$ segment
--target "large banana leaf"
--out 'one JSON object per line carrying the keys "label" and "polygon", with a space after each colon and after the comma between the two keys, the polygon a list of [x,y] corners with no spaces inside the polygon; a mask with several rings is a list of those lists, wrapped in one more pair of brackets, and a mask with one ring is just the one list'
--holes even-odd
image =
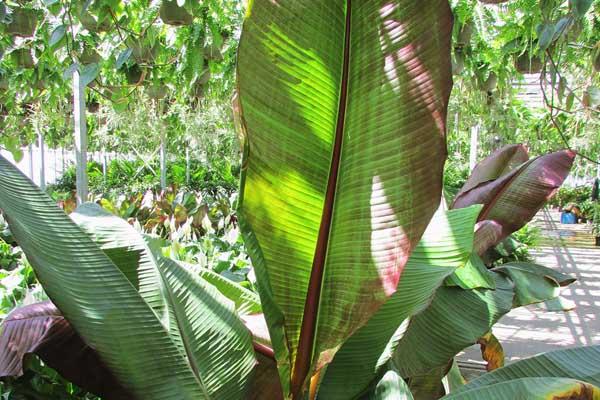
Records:
{"label": "large banana leaf", "polygon": [[483,375],[457,389],[457,393],[522,378],[571,378],[590,383],[596,386],[600,386],[600,345],[557,350],[512,363],[504,367]]}
{"label": "large banana leaf", "polygon": [[36,354],[48,365],[53,368],[65,378],[78,386],[107,400],[130,400],[134,398],[115,378],[111,372],[102,362],[95,351],[86,344],[60,312],[50,301],[16,308],[3,320],[0,338],[0,377],[17,377],[22,376],[24,372],[23,368],[24,358],[30,354]]}
{"label": "large banana leaf", "polygon": [[513,302],[515,307],[538,303],[551,300],[558,297],[562,287],[567,286],[576,281],[576,279],[560,272],[537,264],[524,262],[515,262],[511,263],[506,263],[492,270],[503,274],[509,277],[515,283],[515,297]]}
{"label": "large banana leaf", "polygon": [[296,395],[306,389],[308,377],[332,359],[338,347],[376,311],[396,289],[405,264],[439,203],[445,154],[445,123],[451,83],[450,47],[452,16],[447,0],[430,0],[427,5],[409,0],[277,0],[254,0],[249,4],[239,49],[238,68],[239,120],[245,142],[239,214],[244,237],[256,271],[263,308],[268,323],[285,392]]}
{"label": "large banana leaf", "polygon": [[467,181],[456,196],[457,199],[464,193],[483,183],[494,180],[502,176],[507,174],[530,159],[526,147],[521,144],[507,145],[496,151],[476,165]]}
{"label": "large banana leaf", "polygon": [[505,400],[509,399],[514,400],[600,400],[600,389],[597,387],[588,383],[568,378],[522,378],[481,387],[455,394],[451,394],[442,398],[444,400]]}
{"label": "large banana leaf", "polygon": [[[255,361],[249,334],[242,322],[233,311],[234,303],[221,294],[216,287],[172,260],[161,256],[158,252],[152,252],[140,234],[124,220],[111,214],[95,204],[84,204],[78,208],[72,217],[101,247],[117,266],[127,269],[127,264],[139,264],[139,269],[153,272],[145,274],[146,287],[162,288],[164,300],[168,305],[170,314],[169,331],[174,340],[186,355],[192,369],[198,377],[203,390],[208,398],[229,399],[237,399],[243,397],[246,389],[248,378],[254,366]],[[144,286],[140,285],[140,293],[143,293]],[[131,262],[135,258],[139,259],[139,263]],[[232,290],[236,286],[230,285],[227,289]]]}
{"label": "large banana leaf", "polygon": [[[226,399],[239,388],[245,366],[253,363],[252,356],[239,359],[241,365],[232,378],[230,369],[217,368],[213,375],[201,376],[198,369],[192,368],[195,353],[202,350],[198,343],[187,343],[183,352],[179,337],[170,334],[169,329],[131,283],[124,274],[102,250],[38,188],[4,158],[0,157],[0,207],[9,220],[12,232],[23,249],[50,298],[85,341],[98,352],[102,360],[125,386],[141,399],[190,400],[213,398],[213,393],[226,393]],[[170,303],[181,311],[177,315],[191,317],[188,326],[182,325],[182,338],[195,333],[193,327],[204,323],[203,329],[213,333],[205,338],[215,343],[207,343],[211,352],[203,356],[212,360],[213,353],[242,353],[245,342],[251,351],[250,337],[239,336],[237,347],[231,349],[215,339],[214,333],[230,331],[228,326],[231,310],[218,303],[217,294],[190,287],[193,283],[179,270],[171,269],[166,271],[162,281],[169,287]],[[233,383],[231,388],[221,389],[223,379]],[[202,315],[223,317],[203,320]],[[201,304],[208,309],[200,313]]]}
{"label": "large banana leaf", "polygon": [[576,154],[568,150],[564,150],[535,158],[523,164],[511,172],[502,176],[497,179],[483,183],[467,191],[456,197],[453,208],[459,208],[474,204],[484,204],[479,220],[492,220],[502,225],[502,239],[524,226],[537,212],[550,197],[556,192],[568,175]]}
{"label": "large banana leaf", "polygon": [[435,368],[447,366],[454,356],[467,347],[473,344],[490,329],[500,318],[511,310],[514,293],[512,282],[499,274],[494,273],[496,290],[480,289],[465,290],[459,287],[450,287],[444,286],[438,289],[430,306],[424,311],[412,318],[404,335],[400,341],[393,356],[394,363],[402,376],[406,377],[423,375]]}
{"label": "large banana leaf", "polygon": [[379,310],[366,325],[357,331],[343,346],[327,369],[319,390],[319,397],[332,400],[354,398],[366,389],[389,359],[396,343],[402,333],[402,324],[411,316],[423,310],[429,303],[436,290],[448,275],[466,263],[472,248],[473,238],[473,227],[480,210],[479,205],[470,208],[436,213],[417,247],[413,252],[406,266],[397,291]]}
{"label": "large banana leaf", "polygon": [[560,282],[565,286],[573,281],[570,277],[540,266],[516,264],[518,265],[505,264],[508,268],[489,271],[495,281],[495,290],[482,288],[467,290],[457,286],[444,286],[437,290],[435,297],[427,309],[413,317],[393,356],[393,360],[401,375],[405,377],[424,375],[435,368],[446,366],[453,357],[465,348],[477,342],[487,333],[498,320],[513,308],[558,298]]}

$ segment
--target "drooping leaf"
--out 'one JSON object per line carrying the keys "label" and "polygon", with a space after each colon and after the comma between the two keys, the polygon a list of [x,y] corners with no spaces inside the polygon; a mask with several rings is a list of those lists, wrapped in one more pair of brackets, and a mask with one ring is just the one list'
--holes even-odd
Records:
{"label": "drooping leaf", "polygon": [[503,347],[495,335],[490,331],[481,337],[477,342],[480,346],[483,360],[486,361],[486,370],[491,371],[495,370],[504,366],[505,359]]}
{"label": "drooping leaf", "polygon": [[165,327],[169,326],[168,304],[165,287],[160,277],[157,262],[141,236],[124,220],[115,216],[94,203],[85,203],[78,207],[74,212],[70,214],[70,218],[85,232],[86,232],[99,247],[121,271],[146,302],[154,311]]}
{"label": "drooping leaf", "polygon": [[[173,314],[188,318],[180,323],[181,337],[191,336],[192,331],[208,331],[206,339],[215,341],[216,345],[210,342],[187,347],[163,325],[153,310],[121,271],[101,249],[56,206],[54,202],[5,159],[0,156],[0,206],[9,221],[12,232],[34,268],[37,276],[51,299],[86,342],[97,351],[101,358],[120,381],[139,398],[152,400],[209,399],[212,392],[230,394],[239,388],[247,366],[253,364],[252,357],[241,356],[232,375],[230,369],[216,368],[204,376],[189,366],[196,360],[197,353],[208,347],[212,351],[201,355],[214,367],[214,358],[230,352],[238,354],[247,347],[252,352],[249,335],[239,320],[231,322],[233,311],[222,304],[215,290],[202,290],[179,269],[168,268],[163,279],[168,285],[172,306],[180,311]],[[234,384],[227,388],[221,386],[228,381]],[[239,330],[231,329],[239,323]],[[232,349],[227,346],[236,343]],[[229,336],[221,337],[224,332]]]}
{"label": "drooping leaf", "polygon": [[334,400],[352,398],[362,393],[374,379],[390,358],[398,341],[402,336],[409,317],[422,311],[430,302],[437,288],[441,286],[445,278],[457,268],[461,268],[467,261],[472,250],[473,236],[473,226],[479,212],[479,205],[470,208],[436,213],[417,247],[413,252],[407,264],[396,293],[379,310],[366,325],[357,331],[343,346],[327,369],[319,390],[319,397]]}
{"label": "drooping leaf", "polygon": [[54,47],[55,46],[65,37],[66,31],[66,25],[58,25],[53,31],[51,35],[48,43],[50,47]]}
{"label": "drooping leaf", "polygon": [[517,307],[548,301],[559,297],[561,287],[566,286],[576,281],[576,279],[552,269],[532,263],[522,262],[513,262],[507,263],[493,269],[493,271],[506,275],[514,282],[515,290],[514,306]]}
{"label": "drooping leaf", "polygon": [[255,293],[209,269],[200,267],[196,267],[184,262],[177,261],[177,263],[198,274],[203,279],[212,285],[224,296],[235,303],[236,310],[240,315],[251,314],[258,314],[262,312],[259,296]]}
{"label": "drooping leaf", "polygon": [[126,400],[135,398],[115,378],[111,372],[103,363],[96,352],[85,343],[59,311],[50,301],[39,303],[15,309],[2,321],[2,331],[0,338],[0,377],[18,377],[23,375],[23,359],[28,354],[36,354],[49,366],[53,368],[66,379],[82,388],[108,400]]}
{"label": "drooping leaf", "polygon": [[493,246],[499,243],[502,239],[502,225],[495,221],[489,220],[485,220],[479,222],[476,226],[474,240],[474,253],[481,256],[489,249]]}
{"label": "drooping leaf", "polygon": [[593,2],[593,0],[570,0],[570,5],[574,12],[577,17],[584,17],[590,8]]}
{"label": "drooping leaf", "polygon": [[549,399],[562,400],[597,400],[600,396],[600,389],[597,387],[588,383],[566,378],[521,378],[488,386],[480,387],[474,389],[453,394],[443,397],[443,400],[479,400],[483,399],[490,400],[522,399],[525,400],[545,400]]}
{"label": "drooping leaf", "polygon": [[280,370],[284,391],[298,396],[307,388],[308,376],[331,360],[339,346],[393,294],[412,249],[416,246],[440,200],[443,162],[445,157],[445,122],[451,83],[450,42],[453,18],[447,1],[435,0],[425,8],[413,1],[396,0],[383,4],[379,1],[308,0],[254,0],[249,6],[240,44],[238,62],[238,88],[241,119],[246,144],[239,212],[243,235],[256,270],[260,295]]}
{"label": "drooping leaf", "polygon": [[119,54],[116,60],[115,67],[116,70],[120,69],[131,56],[133,51],[131,48],[128,48],[119,53]]}
{"label": "drooping leaf", "polygon": [[401,375],[406,377],[422,375],[435,368],[447,366],[451,359],[463,349],[476,343],[478,339],[491,329],[498,320],[512,309],[513,291],[511,282],[499,274],[495,273],[496,290],[480,289],[465,290],[458,287],[442,287],[438,289],[433,300],[428,308],[411,319],[410,323],[393,356],[393,360]]}
{"label": "drooping leaf", "polygon": [[414,400],[411,392],[407,384],[397,372],[390,370],[385,373],[374,389],[369,393],[360,398],[362,400]]}
{"label": "drooping leaf", "polygon": [[507,174],[525,162],[529,159],[527,148],[521,144],[505,145],[481,161],[476,165],[467,181],[456,196],[456,198],[483,183],[497,179],[502,176]]}
{"label": "drooping leaf", "polygon": [[491,181],[478,185],[456,197],[453,208],[459,208],[474,204],[485,204],[478,220],[492,220],[502,225],[502,237],[506,237],[524,226],[559,188],[568,175],[576,154],[568,150],[564,150],[538,157],[527,162],[511,172]]}
{"label": "drooping leaf", "polygon": [[483,261],[478,255],[472,254],[465,266],[456,270],[453,274],[448,277],[445,281],[445,286],[457,286],[466,289],[473,289],[480,288],[495,289],[495,281],[492,273],[490,273]]}
{"label": "drooping leaf", "polygon": [[514,362],[504,367],[483,375],[477,378],[458,390],[460,392],[492,385],[521,378],[533,378],[537,377],[554,378],[559,377],[570,378],[591,383],[596,386],[600,386],[600,345],[557,350]]}
{"label": "drooping leaf", "polygon": [[[133,283],[147,302],[164,314],[168,308],[170,315],[160,317],[174,340],[185,353],[206,397],[224,399],[238,399],[245,393],[247,380],[254,365],[253,352],[249,333],[233,311],[234,302],[226,300],[216,287],[201,278],[198,273],[193,274],[173,260],[162,257],[159,252],[152,252],[140,234],[124,220],[117,217],[95,204],[84,204],[77,209],[72,218],[83,228]],[[132,272],[131,266],[136,267]]]}
{"label": "drooping leaf", "polygon": [[539,39],[538,44],[541,51],[545,51],[551,44],[553,40],[556,31],[556,27],[554,23],[548,22],[541,25],[539,30],[538,37]]}

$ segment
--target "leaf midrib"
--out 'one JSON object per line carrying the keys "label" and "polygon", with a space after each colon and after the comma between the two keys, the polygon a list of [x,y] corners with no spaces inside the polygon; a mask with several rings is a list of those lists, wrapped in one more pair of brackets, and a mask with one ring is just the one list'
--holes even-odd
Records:
{"label": "leaf midrib", "polygon": [[346,0],[346,13],[345,32],[342,67],[342,77],[340,87],[340,94],[334,144],[332,152],[330,170],[319,232],[310,276],[295,363],[291,379],[291,387],[293,398],[298,398],[304,390],[304,383],[309,373],[313,356],[316,328],[327,252],[339,173],[339,168],[345,123],[347,103],[350,51],[351,13],[351,0]]}

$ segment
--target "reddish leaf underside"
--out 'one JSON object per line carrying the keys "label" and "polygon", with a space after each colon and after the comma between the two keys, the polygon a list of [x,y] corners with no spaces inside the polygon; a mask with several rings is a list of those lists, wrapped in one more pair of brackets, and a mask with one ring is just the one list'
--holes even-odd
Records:
{"label": "reddish leaf underside", "polygon": [[457,200],[463,194],[483,183],[497,179],[502,176],[507,174],[525,162],[529,160],[528,152],[525,146],[521,144],[507,145],[496,151],[476,165],[467,181],[456,196]]}
{"label": "reddish leaf underside", "polygon": [[530,221],[549,198],[553,196],[569,174],[576,154],[568,150],[564,150],[537,157],[527,162],[511,172],[495,180],[483,183],[464,193],[456,198],[453,208],[461,208],[476,204],[484,205],[478,221],[490,220],[494,221],[502,226],[501,240],[523,227],[526,223]]}
{"label": "reddish leaf underside", "polygon": [[23,358],[28,354],[36,354],[48,365],[56,370],[61,376],[80,387],[107,400],[130,400],[136,398],[122,386],[103,363],[96,352],[86,344],[60,312],[50,301],[46,301],[13,310],[2,323],[2,332],[0,338],[0,377],[18,377],[23,375]]}

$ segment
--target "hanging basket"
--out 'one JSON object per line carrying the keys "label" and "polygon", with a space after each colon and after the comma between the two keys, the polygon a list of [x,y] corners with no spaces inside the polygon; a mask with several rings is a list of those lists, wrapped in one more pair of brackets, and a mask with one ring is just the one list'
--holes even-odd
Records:
{"label": "hanging basket", "polygon": [[106,19],[100,21],[95,17],[87,12],[80,15],[79,19],[84,28],[91,32],[97,32],[95,33],[103,32],[107,32],[111,30],[112,24],[110,20]]}
{"label": "hanging basket", "polygon": [[12,15],[12,20],[6,27],[6,33],[11,36],[32,37],[34,36],[37,25],[37,12],[32,9],[18,8],[14,8]]}
{"label": "hanging basket", "polygon": [[206,45],[204,48],[204,56],[207,60],[218,61],[223,61],[223,56],[219,47],[214,44],[209,44],[211,45]]}
{"label": "hanging basket", "polygon": [[542,60],[537,56],[530,57],[529,53],[525,52],[516,58],[515,63],[515,67],[518,72],[525,74],[532,74],[541,72],[543,65]]}
{"label": "hanging basket", "polygon": [[98,63],[101,59],[101,57],[99,53],[93,49],[86,47],[83,52],[80,56],[79,59],[82,64],[89,64]]}
{"label": "hanging basket", "polygon": [[138,85],[142,83],[145,77],[145,74],[143,70],[136,64],[133,65],[125,68],[125,72],[127,81],[130,85]]}
{"label": "hanging basket", "polygon": [[474,24],[471,22],[467,22],[469,23],[466,23],[461,27],[458,35],[457,46],[462,47],[467,46],[470,44],[474,29]]}
{"label": "hanging basket", "polygon": [[492,72],[489,73],[488,78],[484,81],[483,81],[481,85],[481,89],[486,92],[491,92],[495,90],[496,88],[498,79],[496,73],[492,71]]}
{"label": "hanging basket", "polygon": [[159,49],[159,44],[155,42],[154,46],[150,47],[150,46],[140,42],[139,40],[132,38],[127,38],[127,45],[132,51],[132,55],[136,62],[142,64],[151,64],[156,57]]}
{"label": "hanging basket", "polygon": [[163,98],[167,95],[168,91],[168,89],[166,85],[162,84],[154,84],[146,88],[146,93],[151,99],[158,100]]}
{"label": "hanging basket", "polygon": [[207,84],[210,80],[211,76],[211,73],[209,68],[208,63],[205,63],[203,71],[202,71],[197,80],[197,84],[203,85]]}
{"label": "hanging basket", "polygon": [[30,69],[35,67],[35,63],[30,49],[26,48],[15,49],[11,54],[14,63],[21,68]]}
{"label": "hanging basket", "polygon": [[90,101],[86,103],[86,110],[90,113],[96,113],[99,111],[100,107],[100,103],[97,101]]}
{"label": "hanging basket", "polygon": [[159,12],[160,17],[162,21],[166,24],[174,26],[180,26],[191,25],[193,21],[193,16],[183,7],[179,7],[176,1],[171,1],[163,0],[160,7]]}

